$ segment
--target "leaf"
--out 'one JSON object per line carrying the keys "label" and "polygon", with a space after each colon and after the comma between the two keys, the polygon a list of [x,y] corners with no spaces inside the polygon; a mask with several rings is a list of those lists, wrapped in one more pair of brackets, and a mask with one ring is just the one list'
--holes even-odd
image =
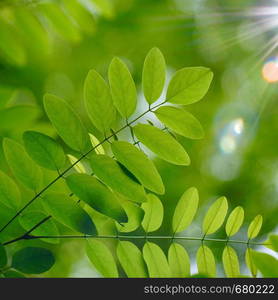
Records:
{"label": "leaf", "polygon": [[163,221],[163,217],[164,213],[163,205],[158,197],[152,194],[148,194],[147,197],[147,202],[143,203],[142,205],[142,209],[143,209],[145,213],[144,218],[142,222],[142,225],[146,233],[155,231],[159,229]]}
{"label": "leaf", "polygon": [[202,139],[204,136],[204,131],[199,121],[191,114],[183,109],[171,106],[165,106],[158,108],[155,112],[156,117],[166,126],[178,134],[188,138],[195,139]]}
{"label": "leaf", "polygon": [[273,235],[275,234],[272,235],[271,234],[269,238],[274,251],[278,252],[278,235]]}
{"label": "leaf", "polygon": [[111,253],[111,252],[107,246],[102,242],[97,240],[98,239],[92,239],[88,240],[87,238],[87,242],[86,251],[88,256],[91,262],[97,270],[99,272],[105,277],[110,278],[115,278],[119,276],[115,260]]}
{"label": "leaf", "polygon": [[39,132],[31,131],[26,131],[23,135],[23,139],[25,148],[30,157],[38,164],[43,167],[48,169],[55,170],[59,170],[64,166],[65,162],[65,155],[62,147],[54,140],[48,136]]}
{"label": "leaf", "polygon": [[115,13],[114,11],[113,2],[112,2],[109,0],[88,0],[91,2],[95,5],[100,14],[104,16],[106,18],[113,18]]}
{"label": "leaf", "polygon": [[268,254],[264,253],[256,252],[258,251],[251,250],[251,254],[253,259],[254,259],[254,263],[261,273],[262,273],[263,277],[270,278],[277,278],[278,276],[278,260],[272,256]]}
{"label": "leaf", "polygon": [[120,198],[118,199],[125,210],[128,217],[128,222],[124,224],[118,225],[120,224],[116,224],[117,230],[120,232],[130,232],[134,231],[140,226],[144,216],[144,212],[138,205],[133,203],[129,201],[124,200]]}
{"label": "leaf", "polygon": [[246,249],[245,256],[245,261],[247,266],[251,272],[252,276],[255,277],[257,276],[257,268],[254,261],[254,256],[253,258],[251,250],[249,247]]}
{"label": "leaf", "polygon": [[122,169],[116,161],[108,156],[104,155],[91,155],[91,166],[93,171],[99,179],[115,191],[127,197],[129,200],[137,202],[142,202],[146,201],[146,197],[145,193],[144,188],[125,174]]}
{"label": "leaf", "polygon": [[227,213],[228,207],[228,203],[226,198],[225,197],[221,197],[214,202],[209,209],[204,219],[203,224],[203,231],[204,235],[206,235],[211,234],[215,232],[220,228],[224,221]]}
{"label": "leaf", "polygon": [[97,129],[103,133],[108,132],[112,124],[115,119],[115,111],[112,100],[109,86],[101,76],[95,70],[91,70],[88,74],[85,81],[84,90],[85,106],[89,117],[91,121]]}
{"label": "leaf", "polygon": [[172,228],[174,233],[176,233],[180,232],[184,230],[191,224],[194,217],[196,213],[198,208],[199,199],[198,190],[194,187],[192,187],[187,190],[184,193],[179,200],[175,209],[173,218],[172,223]]}
{"label": "leaf", "polygon": [[249,240],[257,237],[261,229],[263,221],[263,217],[261,215],[257,215],[252,221],[249,226],[247,235]]}
{"label": "leaf", "polygon": [[244,219],[244,210],[241,206],[237,206],[231,213],[228,218],[225,229],[226,231],[227,236],[230,237],[236,234],[239,230],[243,223]]}
{"label": "leaf", "polygon": [[30,158],[27,154],[22,145],[10,139],[5,138],[3,144],[4,151],[7,162],[17,180],[19,181],[27,187],[35,191],[36,191],[40,188],[42,180],[42,174],[41,170]]}
{"label": "leaf", "polygon": [[56,219],[63,224],[79,232],[90,235],[96,234],[96,229],[94,224],[88,214],[71,198],[61,193],[49,193],[43,197],[43,205],[46,211]]}
{"label": "leaf", "polygon": [[[27,231],[28,231],[48,216],[44,213],[39,211],[31,211],[25,213],[21,216],[19,218],[19,222],[22,227]],[[53,221],[52,219],[48,219],[45,223],[41,224],[39,227],[32,231],[32,235],[37,236],[59,236],[59,232],[56,225]],[[44,238],[40,239],[45,242],[55,244],[59,243],[59,238],[48,238],[42,239]]]}
{"label": "leaf", "polygon": [[74,156],[69,154],[67,154],[68,160],[69,158],[70,163],[73,167],[78,173],[86,173],[86,170],[82,162]]}
{"label": "leaf", "polygon": [[167,101],[172,103],[186,105],[194,103],[200,100],[204,97],[208,90],[213,78],[213,73],[208,68],[200,67],[192,67],[190,68],[184,68],[176,72],[173,76],[169,84],[167,92]]}
{"label": "leaf", "polygon": [[128,222],[127,216],[124,210],[121,206],[117,198],[108,188],[95,178],[89,175],[85,174],[72,174],[66,178],[66,182],[73,193],[79,198],[85,202],[90,206],[99,212],[114,219],[120,223]]}
{"label": "leaf", "polygon": [[187,252],[184,248],[184,247],[177,243],[172,243],[168,251],[168,259],[169,265],[171,272],[173,278],[185,278],[190,276],[190,259]]}
{"label": "leaf", "polygon": [[210,277],[216,277],[216,266],[214,256],[210,248],[206,246],[203,245],[198,249],[196,259],[199,273],[202,274],[206,275]]}
{"label": "leaf", "polygon": [[0,269],[6,266],[7,262],[7,256],[6,251],[3,245],[1,243],[0,245]]}
{"label": "leaf", "polygon": [[60,98],[50,94],[46,94],[44,97],[44,104],[45,110],[51,122],[57,131],[60,136],[68,146],[77,151],[84,153],[88,151],[89,143],[89,137],[80,119],[73,110],[64,100]]}
{"label": "leaf", "polygon": [[161,178],[153,162],[149,160],[147,156],[135,146],[127,142],[123,141],[114,141],[111,146],[113,153],[118,161],[126,167],[139,181],[143,185],[148,189],[156,193],[161,194],[165,192],[164,186]]}
{"label": "leaf", "polygon": [[9,207],[14,209],[18,209],[20,205],[21,201],[21,195],[19,190],[17,186],[13,180],[11,178],[1,171],[0,172],[0,202]]}
{"label": "leaf", "polygon": [[123,268],[126,274],[129,278],[144,278],[148,277],[146,266],[141,252],[133,243],[126,241],[121,241],[118,243],[117,250],[117,255],[121,265]]}
{"label": "leaf", "polygon": [[12,270],[10,270],[6,272],[5,271],[4,276],[6,278],[26,278],[22,273]]}
{"label": "leaf", "polygon": [[235,251],[232,247],[228,246],[227,245],[224,249],[222,256],[222,259],[225,272],[226,276],[230,278],[235,278],[240,277],[240,270],[239,261],[237,255]]}
{"label": "leaf", "polygon": [[105,154],[105,151],[99,140],[93,135],[90,132],[89,134],[90,140],[93,147],[96,154]]}
{"label": "leaf", "polygon": [[39,274],[43,273],[47,271],[54,265],[55,261],[55,259],[52,253],[47,249],[39,247],[27,247],[22,249],[21,249],[14,254],[12,261],[12,267],[20,271],[21,272],[28,274]]}
{"label": "leaf", "polygon": [[127,118],[133,114],[136,108],[137,100],[137,94],[135,84],[131,75],[126,65],[119,58],[115,57],[112,61],[109,67],[109,80],[113,102],[115,106],[119,112],[122,116],[122,117]]}
{"label": "leaf", "polygon": [[143,143],[147,147],[159,157],[164,160],[177,165],[190,165],[190,159],[188,155],[184,149],[172,136],[153,126],[146,124],[137,124],[133,129],[135,134],[139,141]]}
{"label": "leaf", "polygon": [[145,97],[149,104],[154,103],[160,96],[163,90],[164,85],[166,76],[166,69],[165,60],[163,55],[159,49],[155,47],[150,50],[146,57],[144,64],[142,78],[143,90]]}
{"label": "leaf", "polygon": [[159,246],[155,244],[150,242],[146,242],[143,248],[143,257],[147,265],[149,274],[149,277],[154,278],[167,278],[171,277],[171,272],[166,258],[165,255]]}

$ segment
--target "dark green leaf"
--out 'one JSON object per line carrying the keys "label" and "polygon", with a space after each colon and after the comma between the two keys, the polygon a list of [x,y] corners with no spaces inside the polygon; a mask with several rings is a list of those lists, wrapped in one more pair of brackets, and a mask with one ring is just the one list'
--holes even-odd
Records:
{"label": "dark green leaf", "polygon": [[1,243],[0,246],[0,268],[2,268],[6,266],[7,262],[7,256],[6,251],[3,245]]}
{"label": "dark green leaf", "polygon": [[6,278],[25,278],[25,277],[22,273],[12,270],[10,270],[6,272],[4,274],[5,279]]}

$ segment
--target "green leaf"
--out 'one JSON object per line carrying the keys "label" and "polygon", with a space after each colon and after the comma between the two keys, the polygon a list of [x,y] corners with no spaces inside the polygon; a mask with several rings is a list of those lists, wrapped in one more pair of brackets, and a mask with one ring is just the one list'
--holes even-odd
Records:
{"label": "green leaf", "polygon": [[196,259],[199,273],[202,274],[206,275],[210,277],[215,277],[216,275],[216,266],[214,256],[210,248],[206,246],[202,245],[198,250],[197,252]]}
{"label": "green leaf", "polygon": [[137,94],[135,84],[127,66],[120,59],[116,57],[112,61],[109,67],[109,81],[111,89],[112,97],[114,105],[122,116],[122,117],[127,118],[133,114],[136,108],[137,102]]}
{"label": "green leaf", "polygon": [[178,134],[188,138],[195,139],[202,139],[204,136],[204,132],[202,126],[198,120],[191,114],[184,109],[171,106],[165,106],[158,108],[155,112],[156,117],[166,126]]}
{"label": "green leaf", "polygon": [[249,247],[246,249],[245,256],[245,260],[246,264],[250,271],[253,277],[256,277],[258,271],[254,261],[254,257],[252,255],[252,251]]}
{"label": "green leaf", "polygon": [[172,243],[168,251],[168,261],[172,276],[170,277],[179,278],[185,278],[190,276],[190,259],[188,254],[184,247],[177,243]]}
{"label": "green leaf", "polygon": [[99,273],[105,277],[110,278],[115,278],[119,276],[115,260],[108,247],[102,242],[96,239],[87,239],[87,244],[86,251],[89,258],[91,262]]}
{"label": "green leaf", "polygon": [[81,161],[79,159],[72,155],[68,154],[67,153],[67,158],[68,158],[70,163],[77,172],[83,174],[81,173],[86,173],[86,171],[85,167]]}
{"label": "green leaf", "polygon": [[105,154],[105,151],[101,143],[95,136],[90,133],[89,132],[90,141],[93,147],[96,154]]}
{"label": "green leaf", "polygon": [[152,278],[167,278],[171,277],[171,272],[168,263],[167,259],[165,255],[159,246],[155,244],[150,242],[146,242],[143,248],[143,257],[146,263],[148,268],[149,276]]}
{"label": "green leaf", "polygon": [[145,97],[149,104],[154,103],[160,96],[163,90],[164,85],[166,76],[166,68],[164,56],[158,48],[152,48],[147,55],[144,64],[142,78],[143,90]]}
{"label": "green leaf", "polygon": [[227,236],[230,237],[236,234],[239,230],[243,223],[244,219],[244,210],[241,206],[237,206],[231,213],[228,218],[225,229],[226,231]]}
{"label": "green leaf", "polygon": [[89,137],[80,119],[73,110],[64,100],[60,98],[50,94],[46,94],[44,97],[44,106],[47,114],[51,122],[57,131],[60,136],[68,146],[77,151],[83,153],[87,152],[90,144]]}
{"label": "green leaf", "polygon": [[263,217],[261,215],[257,215],[252,221],[249,226],[248,229],[247,235],[249,240],[257,237],[261,229],[263,221]]}
{"label": "green leaf", "polygon": [[91,70],[88,74],[85,81],[84,90],[85,106],[89,117],[91,121],[97,129],[103,133],[107,132],[111,127],[112,124],[115,119],[115,111],[112,100],[109,86],[101,76],[95,70]]}
{"label": "green leaf", "polygon": [[85,202],[90,206],[99,212],[114,219],[120,223],[124,223],[128,221],[127,216],[124,210],[121,206],[118,200],[114,194],[104,185],[100,181],[93,177],[89,175],[85,174],[72,174],[66,178],[66,182],[73,193],[79,198]]}
{"label": "green leaf", "polygon": [[144,278],[148,277],[146,266],[141,252],[133,243],[126,241],[121,241],[118,243],[117,250],[117,255],[121,265],[124,270],[126,274],[129,278]]}
{"label": "green leaf", "polygon": [[12,270],[10,270],[6,272],[5,271],[4,276],[6,278],[26,278],[22,273]]}
{"label": "green leaf", "polygon": [[43,202],[42,202],[44,206],[46,211],[56,219],[63,224],[79,232],[91,235],[96,234],[96,230],[95,226],[90,217],[73,199],[68,196],[61,193],[49,193],[43,197]]}
{"label": "green leaf", "polygon": [[54,140],[48,136],[39,132],[31,131],[26,131],[23,135],[23,139],[25,148],[30,157],[38,164],[43,167],[48,169],[55,170],[59,170],[64,166],[65,162],[65,155],[62,147]]}
{"label": "green leaf", "polygon": [[156,193],[161,194],[165,192],[164,186],[161,178],[153,162],[149,160],[147,156],[135,146],[127,142],[123,141],[114,141],[111,146],[113,153],[118,161],[128,169],[139,181],[143,185],[148,189]]}
{"label": "green leaf", "polygon": [[225,272],[226,276],[230,278],[236,278],[240,276],[240,270],[239,261],[237,255],[235,251],[232,247],[228,246],[227,245],[224,249],[222,256],[222,259]]}
{"label": "green leaf", "polygon": [[17,186],[13,180],[11,178],[1,171],[0,172],[0,202],[9,207],[14,209],[18,209],[20,205],[21,201],[21,197],[20,192]]}
{"label": "green leaf", "polygon": [[200,67],[193,67],[189,68],[184,68],[176,72],[173,76],[169,84],[167,92],[167,100],[172,103],[186,105],[197,102],[203,98],[207,92],[213,78],[213,73],[208,68]]}
{"label": "green leaf", "polygon": [[[48,216],[44,213],[39,211],[31,211],[25,213],[21,216],[19,218],[19,222],[22,227],[27,231],[34,227],[36,225]],[[34,230],[32,231],[32,235],[39,236],[59,236],[59,232],[56,225],[52,219],[48,219],[47,221]],[[59,243],[59,238],[48,238],[44,239],[42,238],[43,241],[49,243],[55,244]]]}
{"label": "green leaf", "polygon": [[43,273],[47,271],[54,265],[55,261],[55,259],[53,255],[48,249],[37,247],[26,247],[16,252],[13,257],[12,262],[12,267],[20,271],[21,272],[28,274],[38,274]]}
{"label": "green leaf", "polygon": [[104,155],[91,155],[91,166],[93,171],[99,179],[115,191],[127,197],[129,200],[137,202],[142,202],[146,201],[146,195],[143,187],[128,176],[124,172],[118,163],[113,159],[108,156]]}
{"label": "green leaf", "polygon": [[90,0],[88,1],[93,2],[93,5],[96,6],[97,10],[98,10],[100,15],[102,15],[106,18],[113,18],[115,13],[114,11],[113,2],[112,2],[109,0]]}
{"label": "green leaf", "polygon": [[215,232],[220,228],[224,221],[227,213],[228,207],[228,203],[226,198],[225,197],[221,197],[215,201],[211,206],[208,211],[204,219],[203,224],[203,231],[204,235],[206,235],[211,234]]}
{"label": "green leaf", "polygon": [[198,208],[199,199],[198,190],[194,187],[192,187],[187,190],[184,193],[179,200],[175,209],[173,218],[172,223],[172,228],[174,233],[176,233],[180,232],[184,230],[191,224],[196,213]]}
{"label": "green leaf", "polygon": [[264,253],[256,252],[258,251],[251,250],[251,254],[253,259],[254,259],[254,263],[261,273],[262,273],[263,277],[270,278],[277,278],[278,276],[278,260],[272,256],[268,254]]}
{"label": "green leaf", "polygon": [[177,165],[190,165],[190,159],[188,155],[184,149],[172,136],[153,126],[146,124],[137,124],[133,129],[135,134],[139,141],[143,143],[147,147],[159,157],[164,160]]}
{"label": "green leaf", "polygon": [[121,198],[118,199],[125,210],[128,217],[128,222],[124,224],[118,225],[120,224],[116,224],[117,230],[120,232],[130,232],[134,231],[140,226],[144,216],[144,211],[136,204],[129,201],[127,201]]}
{"label": "green leaf", "polygon": [[143,209],[145,213],[144,218],[142,222],[142,225],[146,233],[155,231],[159,229],[163,221],[163,217],[164,213],[163,205],[158,197],[152,194],[148,194],[147,197],[147,202],[143,203],[142,205],[142,209]]}
{"label": "green leaf", "polygon": [[7,262],[7,256],[6,251],[3,245],[1,243],[0,246],[0,268],[2,268],[6,266]]}
{"label": "green leaf", "polygon": [[269,239],[271,244],[274,251],[278,252],[278,235],[273,235],[275,234],[271,235],[270,235]]}
{"label": "green leaf", "polygon": [[27,187],[35,191],[36,191],[40,188],[42,181],[42,174],[41,170],[33,161],[27,154],[23,146],[16,142],[10,139],[5,138],[3,144],[4,151],[7,162],[17,180],[19,181]]}

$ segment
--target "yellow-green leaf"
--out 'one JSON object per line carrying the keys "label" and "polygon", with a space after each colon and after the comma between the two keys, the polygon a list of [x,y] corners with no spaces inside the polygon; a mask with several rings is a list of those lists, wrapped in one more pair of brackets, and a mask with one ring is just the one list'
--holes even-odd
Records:
{"label": "yellow-green leaf", "polygon": [[240,270],[239,261],[237,255],[235,251],[232,247],[228,246],[227,245],[224,249],[222,256],[222,260],[225,272],[225,273],[227,277],[236,278],[240,276]]}
{"label": "yellow-green leaf", "polygon": [[248,232],[247,233],[248,239],[252,239],[257,237],[261,229],[263,221],[263,217],[261,215],[257,215],[252,221],[250,224],[248,228]]}
{"label": "yellow-green leaf", "polygon": [[168,251],[168,259],[169,265],[171,272],[171,277],[178,278],[185,278],[190,276],[190,259],[188,254],[184,247],[177,243],[172,243]]}
{"label": "yellow-green leaf", "polygon": [[238,206],[232,211],[228,218],[225,229],[228,237],[235,235],[239,230],[243,223],[244,219],[244,209],[240,206]]}
{"label": "yellow-green leaf", "polygon": [[253,250],[251,250],[251,254],[253,259],[254,259],[254,263],[260,272],[262,273],[263,277],[270,278],[277,278],[278,276],[278,260],[274,257],[270,255],[265,253],[261,253]]}
{"label": "yellow-green leaf", "polygon": [[221,197],[214,202],[209,209],[204,219],[202,228],[203,230],[204,235],[206,235],[211,234],[215,232],[220,228],[224,221],[227,213],[228,207],[228,203],[226,198],[225,197]]}
{"label": "yellow-green leaf", "polygon": [[202,245],[198,250],[197,252],[196,259],[199,273],[202,274],[206,275],[210,277],[215,277],[216,275],[216,266],[214,257],[213,253],[209,247]]}
{"label": "yellow-green leaf", "polygon": [[90,141],[93,147],[96,154],[105,154],[105,151],[102,145],[98,139],[93,135],[90,133],[89,132]]}
{"label": "yellow-green leaf", "polygon": [[153,126],[146,124],[137,124],[133,129],[135,134],[139,141],[143,143],[147,147],[159,157],[164,160],[177,165],[190,165],[190,159],[188,155],[182,146],[169,134]]}
{"label": "yellow-green leaf", "polygon": [[252,255],[252,251],[249,247],[246,249],[245,256],[245,260],[246,264],[250,271],[253,277],[256,277],[257,275],[257,268],[254,262],[254,257]]}
{"label": "yellow-green leaf", "polygon": [[82,174],[86,173],[86,171],[85,167],[82,162],[75,157],[75,156],[68,154],[67,155],[67,156],[70,162],[73,167],[77,172]]}
{"label": "yellow-green leaf", "polygon": [[173,218],[172,223],[172,228],[174,233],[176,233],[180,232],[184,230],[191,224],[194,217],[197,211],[198,207],[199,198],[198,191],[195,187],[192,187],[187,190],[186,190],[182,196],[179,200],[175,209]]}

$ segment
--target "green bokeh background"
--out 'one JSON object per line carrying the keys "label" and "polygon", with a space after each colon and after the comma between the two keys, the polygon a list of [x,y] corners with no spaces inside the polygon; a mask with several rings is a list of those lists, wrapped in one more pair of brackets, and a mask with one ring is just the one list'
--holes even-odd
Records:
{"label": "green bokeh background", "polygon": [[[196,186],[200,193],[200,206],[198,218],[185,235],[200,236],[200,224],[209,204],[218,197],[224,195],[228,198],[231,208],[241,204],[246,212],[245,225],[238,235],[238,239],[246,239],[246,229],[251,220],[259,213],[263,215],[264,223],[259,240],[263,240],[270,231],[277,231],[278,195],[278,104],[278,84],[268,84],[262,75],[262,70],[268,59],[275,56],[277,52],[270,42],[278,33],[278,27],[273,26],[264,32],[260,22],[268,22],[267,16],[251,16],[249,11],[262,4],[275,8],[275,1],[234,0],[133,0],[81,1],[85,8],[80,12],[75,9],[75,15],[66,10],[66,20],[54,14],[59,22],[53,23],[53,15],[44,7],[44,3],[55,3],[59,9],[64,8],[67,1],[0,1],[0,138],[9,137],[19,140],[26,129],[38,130],[56,137],[55,132],[46,117],[42,107],[43,94],[49,92],[65,98],[83,118],[89,130],[99,136],[85,115],[82,103],[83,83],[88,71],[93,68],[106,77],[108,65],[114,56],[119,56],[127,62],[135,79],[140,97],[138,112],[143,110],[146,104],[141,91],[141,76],[144,59],[148,51],[154,46],[159,47],[164,54],[167,63],[168,80],[174,71],[185,66],[205,66],[211,68],[215,74],[212,86],[206,97],[198,103],[187,107],[203,124],[206,134],[204,140],[196,141],[179,138],[193,160],[189,167],[177,167],[154,158],[166,186],[166,194],[161,198],[165,208],[164,226],[156,234],[168,234],[171,230],[171,218],[176,204],[183,191],[191,186]],[[54,248],[58,263],[44,276],[98,276],[84,255],[83,241],[66,241]],[[193,257],[199,244],[195,242],[187,242],[185,246]],[[0,169],[9,172],[1,148],[0,150]],[[215,255],[220,258],[223,245],[213,245]],[[243,260],[244,248],[239,247],[239,257]],[[30,197],[30,192],[23,190],[26,202]],[[39,17],[40,25],[33,20],[32,15]],[[19,247],[24,243],[29,245],[36,242],[27,241],[13,248]],[[218,232],[217,237],[225,237],[224,232]],[[169,243],[159,243],[166,250]],[[54,187],[63,190],[65,186],[61,184]],[[46,181],[55,176],[50,173]],[[0,206],[0,212],[6,209]],[[0,222],[4,223],[5,215]]]}

